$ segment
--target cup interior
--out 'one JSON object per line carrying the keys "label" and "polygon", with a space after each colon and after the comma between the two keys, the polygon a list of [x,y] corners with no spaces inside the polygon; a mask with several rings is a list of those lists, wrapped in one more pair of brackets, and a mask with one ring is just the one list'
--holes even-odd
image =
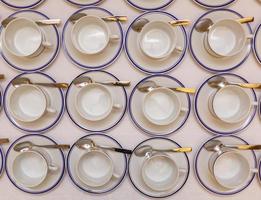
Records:
{"label": "cup interior", "polygon": [[79,114],[84,118],[91,121],[96,121],[101,120],[105,118],[111,113],[113,105],[113,99],[111,94],[109,90],[105,87],[99,84],[89,84],[80,90],[76,98],[76,108]]}
{"label": "cup interior", "polygon": [[171,123],[176,120],[181,111],[181,103],[178,96],[171,90],[167,88],[157,88],[147,94],[144,99],[143,104],[143,112],[146,118],[152,123],[158,125],[167,125]]}
{"label": "cup interior", "polygon": [[165,22],[157,21],[152,21],[154,22],[150,22],[144,26],[140,34],[138,42],[141,49],[144,53],[146,55],[152,58],[154,58],[158,59],[163,58],[169,55],[173,51],[175,47],[177,42],[177,38],[176,29],[172,27],[172,26]]}
{"label": "cup interior", "polygon": [[26,18],[17,18],[10,22],[7,26],[4,31],[4,43],[8,51],[17,56],[29,56],[36,52],[40,47],[42,42],[43,37],[40,29],[36,23]]}
{"label": "cup interior", "polygon": [[109,30],[107,24],[101,19],[97,17],[93,16],[85,16],[78,20],[73,27],[71,34],[73,44],[77,50],[85,54],[96,54],[100,52],[105,49],[109,41]]}
{"label": "cup interior", "polygon": [[142,167],[142,176],[143,180],[148,187],[156,191],[165,191],[171,189],[176,183],[178,179],[179,175],[179,170],[176,164],[172,159],[165,155],[155,155],[144,161],[144,163]]}
{"label": "cup interior", "polygon": [[9,103],[10,111],[14,118],[24,122],[32,122],[42,117],[46,110],[47,106],[47,101],[46,97],[44,93],[41,89],[36,86],[30,85],[22,85],[15,89],[11,94]]}
{"label": "cup interior", "polygon": [[225,122],[230,123],[237,123],[242,121],[246,118],[247,118],[251,110],[251,101],[249,96],[244,89],[237,86],[227,86],[217,91],[217,92],[214,96],[212,101],[213,107],[214,112],[218,118]]}
{"label": "cup interior", "polygon": [[12,170],[13,168],[13,174],[16,180],[22,185],[29,188],[35,187],[41,184],[45,179],[47,175],[48,171],[48,166],[46,161],[44,157],[39,153],[32,151],[27,151],[19,154],[14,160]]}
{"label": "cup interior", "polygon": [[215,161],[213,170],[215,178],[219,184],[223,186],[224,187],[233,189],[245,183],[245,182],[248,178],[250,174],[250,167],[248,162],[245,157],[238,153],[234,151],[230,151],[222,154]]}
{"label": "cup interior", "polygon": [[105,153],[101,151],[95,150],[94,150],[84,154],[80,159],[78,163],[77,170],[78,176],[82,182],[89,186],[94,187],[99,187],[104,185],[109,182],[113,175],[113,163],[110,157]]}
{"label": "cup interior", "polygon": [[244,30],[242,26],[238,21],[233,20],[225,19],[227,20],[222,20],[217,22],[213,25],[208,33],[208,42],[211,49],[213,51],[217,54],[221,56],[232,56],[237,54],[238,53],[244,48],[246,40],[246,35]]}

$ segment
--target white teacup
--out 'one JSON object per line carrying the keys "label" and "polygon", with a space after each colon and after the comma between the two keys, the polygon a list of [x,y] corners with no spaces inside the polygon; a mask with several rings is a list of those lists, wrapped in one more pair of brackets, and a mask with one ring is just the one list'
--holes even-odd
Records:
{"label": "white teacup", "polygon": [[114,104],[114,101],[111,92],[104,86],[100,84],[92,83],[94,84],[89,84],[81,89],[76,96],[75,105],[77,111],[83,118],[88,120],[91,121],[98,121],[104,119],[110,115],[114,108],[118,109],[122,106],[118,104]]}
{"label": "white teacup", "polygon": [[160,59],[168,57],[175,50],[180,51],[178,52],[182,51],[182,48],[177,46],[178,37],[177,34],[177,29],[172,26],[168,23],[160,21],[154,21],[147,23],[142,29],[138,36],[138,45],[144,54],[149,57],[155,59]]}
{"label": "white teacup", "polygon": [[150,188],[155,191],[165,191],[169,190],[177,185],[180,175],[185,173],[188,172],[184,169],[178,167],[175,161],[166,154],[163,154],[159,153],[157,154],[153,154],[146,157],[143,163],[141,171],[142,175],[142,179],[146,185]]}
{"label": "white teacup", "polygon": [[238,86],[230,85],[228,86],[224,86],[226,87],[220,89],[209,98],[209,106],[211,113],[222,121],[228,123],[238,123],[246,119],[249,115],[251,111],[252,106],[256,105],[258,103],[256,102],[252,102],[247,92],[242,88]]}
{"label": "white teacup", "polygon": [[4,28],[3,35],[3,43],[7,50],[12,54],[18,57],[33,57],[38,55],[42,52],[45,47],[48,47],[53,46],[48,42],[47,42],[43,33],[40,28],[35,22],[30,19],[26,18],[18,18],[13,20]]}
{"label": "white teacup", "polygon": [[146,94],[145,99],[144,97],[142,108],[143,106],[143,113],[146,118],[147,119],[152,123],[158,125],[168,125],[175,121],[181,113],[182,111],[184,112],[188,111],[188,109],[183,107],[179,98],[174,91],[171,90],[167,88],[161,87],[163,88],[157,88]]}
{"label": "white teacup", "polygon": [[56,109],[50,108],[50,102],[48,94],[47,94],[40,88],[36,86],[27,84],[28,85],[22,85],[18,87],[13,90],[10,96],[9,105],[11,115],[16,119],[22,122],[33,122],[41,118],[47,113],[55,113]]}
{"label": "white teacup", "polygon": [[47,177],[49,171],[55,171],[58,169],[56,166],[52,166],[50,165],[50,161],[41,153],[37,151],[26,151],[19,153],[15,158],[12,166],[12,170],[15,180],[19,183],[25,187],[30,188],[36,187],[42,184]]}
{"label": "white teacup", "polygon": [[204,41],[206,49],[211,55],[218,57],[230,57],[236,55],[241,52],[244,48],[246,44],[248,39],[252,37],[251,35],[247,35],[241,23],[237,22],[236,20],[230,19],[225,19],[217,22],[212,25],[210,29],[207,33]]}
{"label": "white teacup", "polygon": [[255,169],[251,169],[251,168],[247,159],[242,155],[238,152],[234,150],[225,150],[222,152],[217,152],[212,155],[209,160],[209,168],[210,172],[213,177],[217,182],[219,184],[224,187],[229,189],[233,189],[239,187],[245,183],[246,183],[252,173],[256,173],[258,171]]}
{"label": "white teacup", "polygon": [[94,16],[89,15],[79,19],[74,25],[71,32],[71,39],[74,47],[81,53],[90,55],[97,54],[101,52],[106,48],[110,41],[120,40],[118,35],[112,35],[110,30],[107,24],[101,18]]}
{"label": "white teacup", "polygon": [[111,158],[108,154],[103,151],[96,149],[98,150],[92,150],[82,155],[76,164],[76,171],[77,175],[82,182],[91,187],[99,187],[103,186],[109,182],[112,178],[119,178],[117,177],[119,176],[114,173],[114,164]]}

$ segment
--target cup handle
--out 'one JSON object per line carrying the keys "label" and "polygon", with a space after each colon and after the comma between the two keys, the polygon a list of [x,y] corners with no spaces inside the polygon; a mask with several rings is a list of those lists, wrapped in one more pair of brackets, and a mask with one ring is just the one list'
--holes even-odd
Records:
{"label": "cup handle", "polygon": [[53,173],[54,172],[58,171],[59,167],[55,165],[51,164],[48,166],[48,169],[51,170],[49,171]]}
{"label": "cup handle", "polygon": [[54,108],[48,107],[47,110],[48,113],[55,114],[57,112]]}
{"label": "cup handle", "polygon": [[174,50],[174,52],[181,53],[182,53],[183,49],[182,47],[178,46],[176,46]]}
{"label": "cup handle", "polygon": [[115,172],[114,172],[112,176],[112,178],[117,179],[119,179],[121,176]]}
{"label": "cup handle", "polygon": [[183,112],[188,112],[190,110],[188,108],[184,107],[182,107],[181,110]]}
{"label": "cup handle", "polygon": [[258,106],[258,102],[254,101],[250,103],[252,104],[250,105],[254,106]]}
{"label": "cup handle", "polygon": [[118,109],[117,110],[122,108],[122,105],[120,104],[114,104],[113,107],[114,109]]}
{"label": "cup handle", "polygon": [[187,169],[183,168],[179,168],[180,174],[180,176],[185,174],[189,171]]}
{"label": "cup handle", "polygon": [[260,171],[256,168],[253,168],[249,170],[253,173],[258,173]]}
{"label": "cup handle", "polygon": [[46,41],[43,41],[42,44],[45,48],[51,48],[53,46],[50,42]]}
{"label": "cup handle", "polygon": [[119,40],[121,38],[117,35],[110,35],[109,40],[111,41],[109,42],[114,42]]}
{"label": "cup handle", "polygon": [[245,37],[248,39],[253,39],[254,35],[252,34],[250,34]]}

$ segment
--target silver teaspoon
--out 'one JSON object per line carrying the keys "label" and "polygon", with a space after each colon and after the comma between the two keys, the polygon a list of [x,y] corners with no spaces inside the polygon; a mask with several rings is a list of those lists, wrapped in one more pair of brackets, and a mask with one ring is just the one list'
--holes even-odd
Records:
{"label": "silver teaspoon", "polygon": [[70,145],[64,144],[59,144],[55,145],[57,144],[51,145],[37,145],[29,141],[26,141],[19,143],[15,145],[13,149],[18,152],[27,151],[33,149],[33,147],[47,148],[52,149],[69,149],[70,147]]}

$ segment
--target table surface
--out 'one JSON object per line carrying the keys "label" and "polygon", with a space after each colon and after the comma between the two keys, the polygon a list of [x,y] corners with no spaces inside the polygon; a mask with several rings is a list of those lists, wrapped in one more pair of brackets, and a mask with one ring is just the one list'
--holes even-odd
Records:
{"label": "table surface", "polygon": [[[131,199],[148,199],[133,188],[127,176],[123,182],[115,191],[102,195],[94,196],[79,190],[72,182],[66,173],[59,186],[48,193],[36,196],[24,193],[15,188],[8,179],[5,172],[0,179],[0,200],[33,199],[61,199],[65,200],[90,199],[122,199],[126,200]],[[249,187],[240,193],[233,196],[225,197],[217,196],[204,190],[197,181],[192,170],[187,183],[182,190],[170,198],[181,199],[187,199],[191,198],[205,200],[210,199],[214,200],[219,199],[226,199],[241,200],[249,198],[252,200],[259,200],[261,196],[261,185],[256,177]],[[192,166],[194,157],[197,150],[204,141],[212,136],[201,127],[192,112],[187,122],[183,128],[169,137],[184,146],[192,146],[194,151],[188,155]],[[198,64],[194,62],[191,55],[188,51],[183,62],[173,71],[169,74],[177,78],[189,87],[198,87],[203,81],[212,74],[202,69]],[[140,142],[149,137],[133,126],[128,114],[126,114],[122,122],[115,128],[107,133],[119,141],[125,148],[133,148]],[[65,56],[62,48],[59,55],[53,64],[44,71],[58,81],[63,82],[69,82],[84,70],[73,65]],[[61,121],[56,127],[45,134],[58,142],[71,144],[86,133],[74,125],[65,112]],[[111,66],[105,69],[121,79],[130,79],[132,82],[132,86],[126,90],[130,94],[132,87],[146,75],[135,69],[128,61],[123,50],[119,59]],[[48,0],[35,9],[44,13],[53,18],[61,18],[63,22],[78,8],[62,0]],[[193,23],[198,17],[207,10],[198,6],[191,0],[176,0],[171,6],[165,9],[179,18],[186,18],[191,19]],[[238,12],[244,16],[254,16],[256,21],[250,24],[254,31],[260,22],[261,24],[261,4],[256,0],[237,0],[230,8]],[[127,15],[130,21],[122,26],[126,31],[128,25],[140,12],[131,7],[123,0],[106,0],[100,6],[109,10],[116,15]],[[247,61],[241,66],[233,72],[244,77],[250,82],[260,82],[261,65],[257,63],[253,54],[251,54]],[[248,129],[238,135],[250,143],[261,143],[260,130],[261,122],[257,114],[254,120]],[[24,134],[10,124],[2,109],[0,117],[1,124],[0,125],[1,130],[0,137],[8,137],[13,141]],[[6,79],[2,84],[3,89],[7,85],[8,81],[18,73],[10,67],[0,58],[0,72],[6,74]],[[0,6],[1,20],[14,11],[2,4]],[[190,27],[187,27],[185,31],[190,32]],[[62,26],[60,26],[58,31],[62,32]],[[8,145],[3,147],[6,152]],[[259,159],[260,154],[256,153]]]}

